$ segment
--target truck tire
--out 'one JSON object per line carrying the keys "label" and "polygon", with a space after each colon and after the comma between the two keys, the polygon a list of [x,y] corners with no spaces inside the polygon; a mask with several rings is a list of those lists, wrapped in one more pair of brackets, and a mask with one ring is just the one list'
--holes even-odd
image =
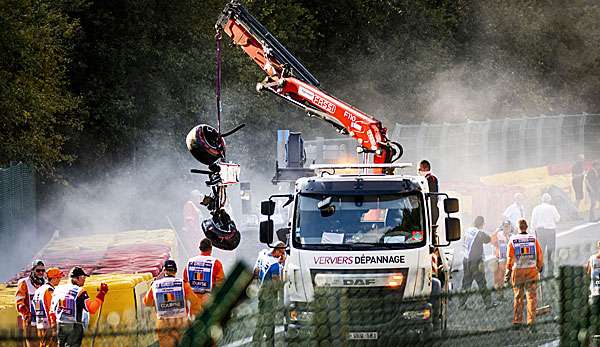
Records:
{"label": "truck tire", "polygon": [[424,338],[427,340],[438,339],[444,336],[447,325],[447,297],[442,295],[442,290],[441,281],[436,278],[432,278],[432,285],[431,300],[432,308],[432,326],[428,329],[425,330]]}

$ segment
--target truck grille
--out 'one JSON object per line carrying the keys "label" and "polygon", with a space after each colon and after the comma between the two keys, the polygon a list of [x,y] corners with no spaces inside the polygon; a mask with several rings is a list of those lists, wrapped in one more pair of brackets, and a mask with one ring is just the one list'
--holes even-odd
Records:
{"label": "truck grille", "polygon": [[[327,319],[332,323],[339,323],[350,326],[370,326],[390,323],[402,314],[401,306],[407,278],[408,269],[369,270],[369,274],[382,273],[401,273],[404,277],[404,281],[400,286],[393,288],[379,286],[367,287],[339,287],[315,286],[315,312],[323,311],[327,312]],[[346,270],[342,271],[336,270],[319,270],[310,271],[315,285],[314,279],[317,274],[324,273],[332,275],[338,274],[346,278],[352,278],[352,275],[364,275],[366,271]]]}

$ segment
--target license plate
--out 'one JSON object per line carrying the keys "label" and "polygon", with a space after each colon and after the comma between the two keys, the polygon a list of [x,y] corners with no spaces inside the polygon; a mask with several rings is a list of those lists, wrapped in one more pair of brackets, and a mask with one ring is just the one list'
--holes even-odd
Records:
{"label": "license plate", "polygon": [[376,332],[350,332],[348,338],[351,340],[374,340],[378,339],[378,333]]}

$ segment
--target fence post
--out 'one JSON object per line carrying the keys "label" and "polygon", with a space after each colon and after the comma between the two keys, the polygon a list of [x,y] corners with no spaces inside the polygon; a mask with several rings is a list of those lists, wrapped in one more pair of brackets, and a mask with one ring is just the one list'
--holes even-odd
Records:
{"label": "fence post", "polygon": [[584,268],[580,266],[561,266],[559,273],[560,313],[560,346],[578,346],[586,344],[588,333],[589,323],[588,292],[588,287],[584,284],[588,283],[586,273]]}
{"label": "fence post", "polygon": [[556,122],[556,126],[554,129],[555,133],[554,140],[554,147],[556,148],[556,152],[555,158],[559,160],[556,160],[556,162],[560,161],[564,161],[571,162],[574,158],[565,158],[564,156],[562,142],[563,144],[562,137],[562,131],[563,121],[565,116],[561,114],[557,117]]}
{"label": "fence post", "polygon": [[[439,136],[439,147],[441,151],[447,150],[448,142],[448,127],[450,126],[445,122],[441,124],[441,130]],[[442,173],[448,173],[448,161],[446,160],[447,156],[442,156],[444,157],[440,157],[437,164],[440,167],[435,171]],[[434,162],[432,165],[436,165]]]}

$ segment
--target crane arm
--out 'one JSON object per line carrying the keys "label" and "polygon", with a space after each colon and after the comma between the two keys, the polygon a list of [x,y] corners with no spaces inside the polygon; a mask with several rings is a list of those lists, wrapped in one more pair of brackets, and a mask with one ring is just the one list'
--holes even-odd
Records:
{"label": "crane arm", "polygon": [[374,163],[390,163],[402,156],[402,147],[387,138],[387,129],[382,126],[381,122],[319,89],[319,82],[274,36],[238,2],[234,0],[227,4],[216,24],[216,30],[224,32],[266,73],[266,78],[257,85],[257,90],[270,92],[301,108],[310,116],[322,119],[334,126],[340,133],[349,135],[355,138],[364,153],[374,153]]}

